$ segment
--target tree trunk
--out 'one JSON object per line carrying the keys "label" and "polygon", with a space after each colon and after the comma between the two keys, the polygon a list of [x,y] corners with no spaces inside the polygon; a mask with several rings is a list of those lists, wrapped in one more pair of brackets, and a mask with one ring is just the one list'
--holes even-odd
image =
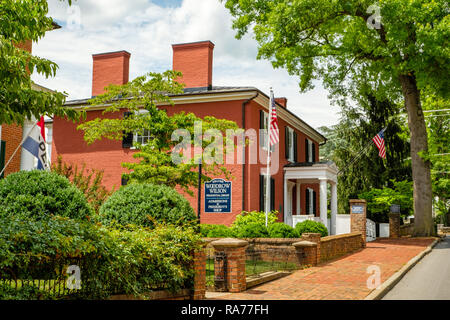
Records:
{"label": "tree trunk", "polygon": [[432,191],[430,167],[430,162],[422,159],[418,153],[421,151],[428,152],[428,146],[426,126],[420,99],[420,92],[417,87],[416,80],[414,75],[401,75],[400,80],[405,101],[405,105],[408,116],[408,124],[410,132],[411,158],[413,183],[414,189],[414,216],[415,216],[413,236],[429,236],[434,234],[434,225],[432,215]]}

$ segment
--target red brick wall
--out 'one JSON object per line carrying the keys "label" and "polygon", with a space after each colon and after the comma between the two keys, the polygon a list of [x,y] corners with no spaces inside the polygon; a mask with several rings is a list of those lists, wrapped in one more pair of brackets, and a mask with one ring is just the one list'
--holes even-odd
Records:
{"label": "red brick wall", "polygon": [[320,261],[323,262],[336,258],[341,256],[358,250],[362,248],[362,241],[363,237],[361,232],[354,232],[352,233],[323,237],[320,240]]}
{"label": "red brick wall", "polygon": [[[9,125],[7,124],[3,124],[1,130],[1,140],[6,141],[5,150],[5,166],[8,161],[20,143],[22,139],[22,126],[14,124]],[[9,164],[5,171],[5,176],[11,173],[15,172],[20,171],[21,154],[21,150],[18,150],[11,162]]]}

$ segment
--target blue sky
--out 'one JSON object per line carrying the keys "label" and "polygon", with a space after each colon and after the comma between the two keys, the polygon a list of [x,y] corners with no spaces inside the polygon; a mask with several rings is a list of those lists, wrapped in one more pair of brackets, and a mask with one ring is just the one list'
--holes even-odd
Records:
{"label": "blue sky", "polygon": [[276,96],[284,96],[288,98],[288,108],[309,124],[316,128],[323,125],[331,125],[337,122],[338,107],[331,106],[326,92],[318,82],[314,90],[300,95],[298,85],[298,77],[290,76],[282,69],[274,70],[269,62],[264,60],[256,60],[257,44],[250,33],[241,40],[235,39],[235,31],[231,28],[232,18],[220,0],[127,0],[78,0],[69,8],[66,3],[56,0],[49,0],[49,13],[63,28],[51,31],[33,47],[34,54],[50,59],[60,66],[55,78],[47,79],[34,75],[32,80],[46,87],[68,93],[68,100],[90,97],[92,78],[92,54],[120,50],[126,50],[131,53],[130,79],[150,71],[160,72],[172,68],[172,53],[171,44],[204,40],[210,40],[215,44],[213,74],[213,85],[240,86],[254,86],[267,93],[272,86]]}

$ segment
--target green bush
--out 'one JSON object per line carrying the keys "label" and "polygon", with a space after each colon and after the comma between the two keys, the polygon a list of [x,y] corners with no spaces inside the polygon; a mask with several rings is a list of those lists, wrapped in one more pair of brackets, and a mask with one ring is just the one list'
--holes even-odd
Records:
{"label": "green bush", "polygon": [[303,233],[320,233],[322,237],[324,237],[328,235],[328,231],[326,227],[320,222],[318,222],[311,220],[307,220],[300,223],[298,223],[295,227],[295,231],[300,238]]}
{"label": "green bush", "polygon": [[[76,264],[81,268],[81,290],[73,296],[84,299],[104,299],[114,293],[132,294],[141,295],[149,292],[156,288],[165,288],[174,291],[184,287],[189,288],[192,284],[194,272],[192,266],[192,251],[198,247],[200,237],[193,229],[170,225],[158,224],[151,230],[147,228],[129,225],[128,227],[118,229],[60,217],[54,217],[47,220],[34,221],[25,221],[17,217],[0,220],[0,279],[55,279],[58,268],[64,266],[63,273],[67,265]],[[42,293],[30,287],[16,294],[3,285],[0,289],[0,297],[20,299],[34,299]]]}
{"label": "green bush", "polygon": [[267,228],[263,224],[252,222],[254,223],[245,224],[238,228],[234,228],[233,231],[233,235],[238,238],[268,238],[269,234]]}
{"label": "green bush", "polygon": [[53,215],[55,215],[77,219],[85,219],[93,214],[93,211],[82,192],[72,185],[68,179],[53,172],[49,172],[41,170],[34,170],[32,171],[22,171],[10,174],[4,179],[0,180],[0,217],[19,216],[25,219],[31,219],[35,220],[46,219]]}
{"label": "green bush", "polygon": [[274,223],[268,227],[268,231],[270,239],[271,238],[296,238],[299,236],[298,235],[294,228],[284,223]]}
{"label": "green bush", "polygon": [[201,224],[200,227],[200,232],[202,236],[203,237],[220,238],[233,237],[232,232],[230,228],[224,225],[205,224]]}
{"label": "green bush", "polygon": [[115,220],[122,225],[133,224],[150,227],[154,226],[154,221],[163,222],[180,225],[189,223],[197,220],[195,213],[187,200],[174,189],[164,185],[142,184],[132,184],[123,187],[111,195],[105,203],[101,207],[98,217],[101,222],[105,224],[109,224]]}

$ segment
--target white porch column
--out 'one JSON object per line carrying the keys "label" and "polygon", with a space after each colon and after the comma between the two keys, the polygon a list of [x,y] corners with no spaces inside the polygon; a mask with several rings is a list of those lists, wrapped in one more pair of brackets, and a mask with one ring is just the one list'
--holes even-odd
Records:
{"label": "white porch column", "polygon": [[300,193],[301,188],[301,184],[298,179],[296,185],[296,207],[297,215],[300,215],[301,213],[301,209],[300,205],[301,205],[300,201],[301,191]]}
{"label": "white porch column", "polygon": [[283,189],[284,193],[284,203],[283,207],[284,213],[284,221],[287,225],[289,223],[288,218],[288,191],[287,180],[285,176],[284,178],[284,185]]}
{"label": "white porch column", "polygon": [[334,235],[336,234],[337,213],[338,209],[337,208],[337,182],[333,182],[331,185],[331,224],[330,228],[331,230],[331,234]]}
{"label": "white porch column", "polygon": [[328,222],[327,217],[327,180],[325,179],[320,179],[320,218],[322,222],[327,228],[329,230]]}

